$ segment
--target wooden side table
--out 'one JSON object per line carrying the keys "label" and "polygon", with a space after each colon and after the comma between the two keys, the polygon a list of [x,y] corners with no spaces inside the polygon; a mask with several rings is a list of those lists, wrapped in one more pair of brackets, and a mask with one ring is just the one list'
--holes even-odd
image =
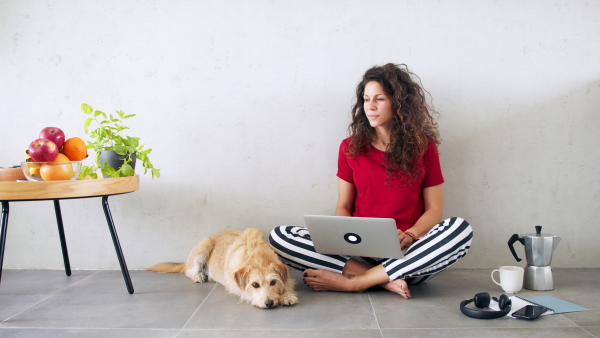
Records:
{"label": "wooden side table", "polygon": [[61,245],[66,275],[70,277],[71,271],[64,231],[59,200],[98,197],[102,197],[102,205],[128,292],[133,295],[134,290],[121,248],[108,203],[109,196],[133,192],[139,189],[139,175],[129,177],[60,181],[24,182],[0,182],[0,201],[2,205],[2,216],[0,238],[0,281],[1,277],[8,223],[9,207],[9,202],[53,200]]}

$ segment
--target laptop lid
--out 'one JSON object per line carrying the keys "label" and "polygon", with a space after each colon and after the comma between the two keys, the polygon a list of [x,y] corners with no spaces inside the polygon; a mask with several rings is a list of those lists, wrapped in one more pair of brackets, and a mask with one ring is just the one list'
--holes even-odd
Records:
{"label": "laptop lid", "polygon": [[318,253],[351,256],[389,258],[402,258],[403,254],[399,243],[395,219],[388,218],[376,218],[354,217],[311,215],[304,215],[304,220],[314,245],[315,249]]}

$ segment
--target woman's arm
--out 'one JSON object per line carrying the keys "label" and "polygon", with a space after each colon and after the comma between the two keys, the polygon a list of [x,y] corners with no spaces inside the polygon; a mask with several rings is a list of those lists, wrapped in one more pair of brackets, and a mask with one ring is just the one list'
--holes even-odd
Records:
{"label": "woman's arm", "polygon": [[[424,205],[424,212],[420,218],[417,221],[414,226],[407,230],[407,231],[415,236],[415,240],[423,236],[437,224],[441,221],[443,214],[443,193],[442,184],[425,188],[423,191]],[[404,232],[399,231],[399,238],[401,242],[401,247],[410,246],[413,242],[412,238]]]}
{"label": "woman's arm", "polygon": [[352,216],[353,214],[355,202],[356,190],[355,185],[346,181],[342,179],[338,179],[338,200],[335,212],[335,216]]}

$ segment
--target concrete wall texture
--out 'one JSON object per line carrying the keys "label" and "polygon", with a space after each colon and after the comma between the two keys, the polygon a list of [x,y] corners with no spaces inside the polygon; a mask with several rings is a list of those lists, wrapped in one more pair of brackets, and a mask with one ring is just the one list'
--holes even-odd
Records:
{"label": "concrete wall texture", "polygon": [[[266,232],[279,224],[302,225],[302,214],[333,214],[337,196],[337,149],[347,130],[355,87],[366,68],[390,62],[407,64],[421,79],[439,113],[439,124],[444,142],[440,147],[443,171],[446,217],[459,216],[471,221],[476,233],[471,251],[456,267],[485,268],[516,264],[505,243],[513,233],[531,233],[539,223],[546,232],[563,238],[554,255],[554,267],[599,267],[600,178],[597,145],[600,141],[600,2],[579,0],[435,1],[289,1],[215,1],[134,1],[0,0],[0,167],[20,163],[24,149],[46,125],[61,127],[69,137],[84,137],[81,102],[108,113],[119,110],[138,115],[130,121],[131,133],[153,150],[151,158],[162,173],[160,180],[141,175],[141,190],[109,199],[127,263],[130,269],[140,269],[162,261],[184,261],[190,248],[199,240],[222,229],[256,227]],[[4,268],[62,269],[62,261],[52,202],[22,202],[11,204]],[[61,203],[72,267],[76,269],[119,269],[99,199],[67,200]]]}

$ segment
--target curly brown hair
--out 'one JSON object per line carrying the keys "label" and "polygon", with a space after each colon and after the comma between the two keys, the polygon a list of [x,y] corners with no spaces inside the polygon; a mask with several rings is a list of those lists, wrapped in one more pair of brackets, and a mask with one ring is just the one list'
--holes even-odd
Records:
{"label": "curly brown hair", "polygon": [[427,102],[425,93],[430,94],[423,89],[419,78],[403,64],[399,65],[389,63],[383,66],[376,66],[366,71],[361,82],[356,87],[356,102],[352,110],[352,121],[348,128],[350,139],[347,155],[351,158],[369,151],[371,145],[377,138],[375,128],[371,127],[364,108],[364,96],[365,86],[372,81],[378,82],[392,101],[393,119],[390,141],[384,159],[388,181],[404,175],[409,183],[415,180],[419,173],[419,168],[416,160],[422,156],[431,142],[441,143],[441,138],[438,131],[438,126],[432,115],[438,114]]}

